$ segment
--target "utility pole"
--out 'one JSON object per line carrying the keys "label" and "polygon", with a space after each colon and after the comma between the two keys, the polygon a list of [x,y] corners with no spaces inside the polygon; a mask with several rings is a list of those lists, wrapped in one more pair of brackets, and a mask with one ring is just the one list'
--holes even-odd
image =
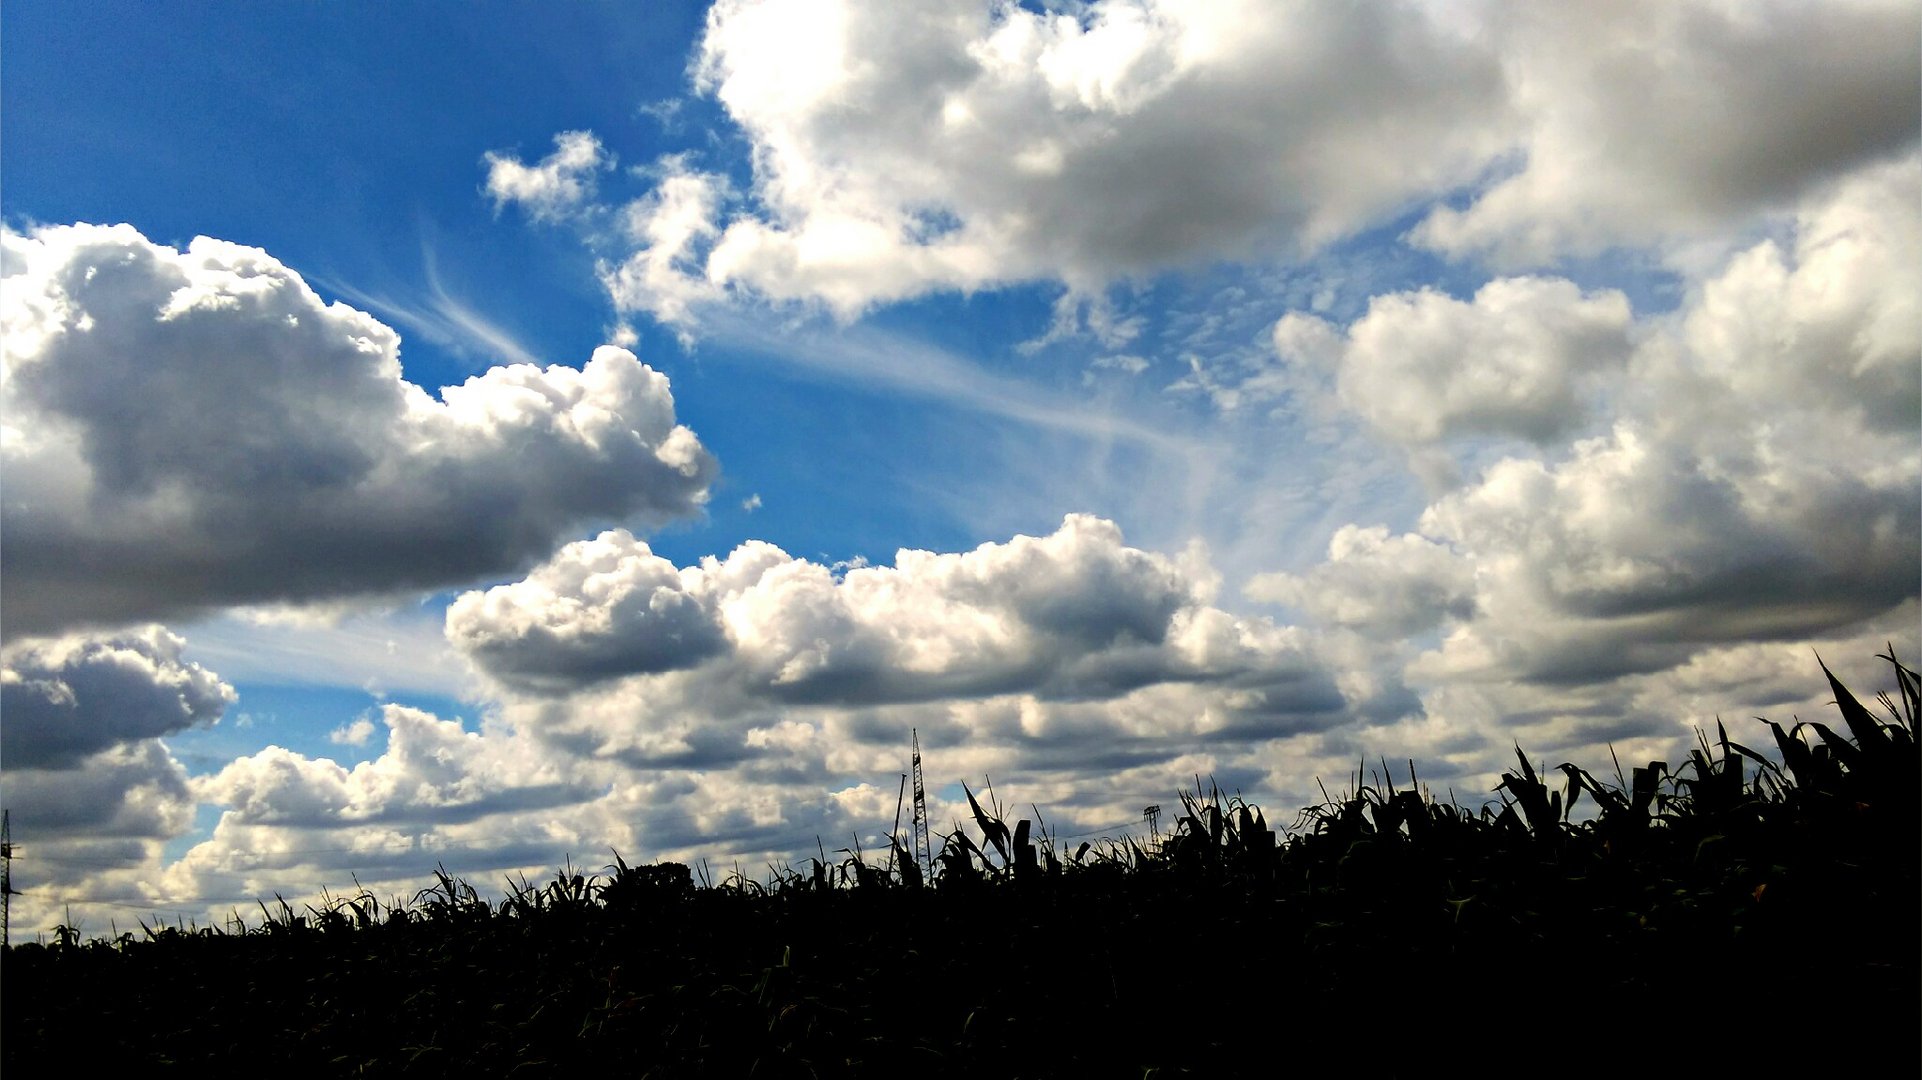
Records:
{"label": "utility pole", "polygon": [[929,833],[921,755],[918,742],[918,730],[911,729],[913,740],[912,762],[913,804],[912,826],[917,856],[920,862],[926,882],[932,882],[933,867],[930,849]]}
{"label": "utility pole", "polygon": [[1149,827],[1152,836],[1157,842],[1159,838],[1158,829],[1158,818],[1162,809],[1158,803],[1144,807],[1143,814],[1144,820]]}

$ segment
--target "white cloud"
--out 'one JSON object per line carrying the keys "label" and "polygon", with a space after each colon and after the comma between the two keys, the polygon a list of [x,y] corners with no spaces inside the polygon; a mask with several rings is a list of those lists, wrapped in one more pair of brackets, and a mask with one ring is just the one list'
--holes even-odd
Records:
{"label": "white cloud", "polygon": [[1922,353],[1922,179],[1922,165],[1913,157],[1895,164],[1862,170],[1800,208],[1791,249],[1767,240],[1734,257],[1721,272],[1704,283],[1681,331],[1685,351],[1662,357],[1659,372],[1670,392],[1689,393],[1686,382],[1698,382],[1690,396],[1733,394],[1743,407],[1764,413],[1783,401],[1835,411],[1854,425],[1892,433],[1916,427],[1922,375],[1915,358]]}
{"label": "white cloud", "polygon": [[[82,887],[99,897],[124,896],[124,904],[219,922],[236,906],[244,910],[258,897],[280,894],[296,905],[316,901],[321,890],[352,894],[355,880],[384,900],[414,894],[437,860],[485,890],[519,867],[536,874],[551,870],[565,851],[603,851],[602,839],[591,832],[612,816],[596,804],[607,796],[607,782],[584,776],[577,767],[508,731],[484,727],[480,732],[405,706],[387,705],[377,719],[388,730],[382,754],[350,768],[274,746],[235,760],[213,775],[179,779],[181,803],[217,806],[222,812],[211,834],[169,864],[152,847],[122,853],[123,872],[87,871]],[[61,914],[36,905],[42,916]],[[104,865],[96,858],[79,869]],[[611,829],[606,838],[626,840]]]}
{"label": "white cloud", "polygon": [[299,683],[340,686],[359,685],[373,692],[421,692],[458,696],[470,689],[472,676],[448,646],[443,633],[443,603],[428,601],[398,609],[359,604],[351,611],[340,611],[341,604],[328,603],[291,608],[247,608],[193,624],[191,654],[236,682]]}
{"label": "white cloud", "polygon": [[1116,371],[1132,376],[1140,374],[1150,366],[1150,361],[1140,356],[1132,354],[1118,354],[1097,357],[1088,363],[1091,370]]}
{"label": "white cloud", "polygon": [[626,531],[610,531],[595,539],[570,543],[520,582],[463,594],[448,608],[446,624],[449,640],[499,678],[519,684],[568,686],[605,677],[688,667],[725,647],[725,637],[708,599],[701,569],[680,571]]}
{"label": "white cloud", "polygon": [[375,730],[373,722],[370,718],[363,716],[328,733],[329,741],[339,745],[358,746],[365,746],[373,735]]}
{"label": "white cloud", "polygon": [[1390,535],[1387,528],[1344,525],[1331,538],[1326,560],[1302,576],[1282,573],[1256,575],[1243,589],[1249,598],[1294,606],[1328,625],[1357,629],[1392,639],[1410,636],[1439,625],[1444,618],[1466,619],[1473,615],[1475,588],[1473,564],[1447,546],[1415,534]]}
{"label": "white cloud", "polygon": [[25,768],[72,769],[97,752],[216,722],[236,698],[235,690],[211,671],[182,659],[184,640],[160,627],[150,626],[106,635],[79,635],[13,642],[0,653],[0,711],[6,718],[0,729],[0,756],[10,771]]}
{"label": "white cloud", "polygon": [[658,522],[699,510],[716,466],[691,432],[676,424],[667,380],[623,350],[605,346],[583,367],[498,366],[434,397],[402,378],[395,332],[345,304],[324,304],[297,275],[260,250],[200,237],[183,252],[148,242],[130,227],[77,225],[4,235],[7,441],[4,529],[9,635],[202,612],[231,605],[320,600],[453,584],[520,565],[588,521]]}
{"label": "white cloud", "polygon": [[715,98],[749,142],[753,183],[730,205],[721,173],[696,170],[683,155],[662,159],[656,190],[627,211],[633,255],[606,276],[617,305],[689,328],[697,305],[733,293],[822,304],[846,321],[870,307],[933,293],[1040,280],[1066,283],[1070,305],[1092,300],[1091,332],[1104,287],[1120,278],[1219,259],[1290,260],[1423,205],[1432,207],[1411,238],[1445,252],[1539,265],[1611,247],[1717,234],[1758,212],[1784,209],[1850,169],[1913,149],[1922,115],[1912,90],[1921,76],[1912,3],[1865,0],[1829,7],[1701,1],[1599,5],[1549,14],[1528,3],[1328,5],[1107,0],[1043,13],[1010,4],[899,3],[869,9],[838,0],[791,5],[735,0],[712,7],[695,72],[696,89]]}
{"label": "white cloud", "polygon": [[1456,629],[1424,666],[1432,678],[1446,674],[1577,681],[1626,672],[1659,670],[1684,661],[1701,645],[1835,631],[1882,612],[1917,592],[1916,484],[1922,477],[1912,450],[1886,468],[1774,469],[1764,460],[1744,464],[1755,470],[1725,475],[1686,446],[1651,442],[1639,428],[1624,424],[1609,436],[1579,443],[1571,460],[1554,466],[1515,458],[1498,463],[1477,483],[1434,504],[1422,516],[1421,531],[1472,553],[1480,572],[1477,604],[1484,617]]}
{"label": "white cloud", "polygon": [[[1565,446],[1545,439],[1539,453],[1505,456],[1426,508],[1415,532],[1390,542],[1386,531],[1342,530],[1327,562],[1303,574],[1256,579],[1255,594],[1298,605],[1328,622],[1393,639],[1450,617],[1443,640],[1409,667],[1410,678],[1431,688],[1515,680],[1568,687],[1609,685],[1624,676],[1667,672],[1719,647],[1849,633],[1922,592],[1918,502],[1922,384],[1922,165],[1914,160],[1866,168],[1802,204],[1791,244],[1762,241],[1695,282],[1681,310],[1637,326],[1631,356],[1600,368],[1612,423]],[[1449,385],[1418,395],[1351,398],[1364,417],[1422,434],[1442,433],[1460,412]],[[1516,308],[1498,332],[1507,341],[1533,341],[1585,305],[1563,284],[1557,303]],[[1526,384],[1498,349],[1468,349],[1447,383]],[[1317,331],[1324,359],[1333,341],[1348,364],[1367,320],[1410,310],[1376,304],[1342,344],[1331,329]],[[1618,298],[1595,309],[1611,355],[1624,339]],[[1423,352],[1404,339],[1379,354],[1406,363]],[[1555,366],[1567,372],[1593,349],[1576,349]],[[1461,315],[1467,307],[1445,300],[1430,302]],[[1584,434],[1571,422],[1542,431]],[[1439,335],[1473,341],[1473,331]]]}
{"label": "white cloud", "polygon": [[[692,182],[711,188],[715,177],[672,174],[644,205],[643,220],[674,220],[673,241],[643,244],[645,269],[622,280],[614,295],[629,308],[675,312],[687,292],[725,286],[775,300],[818,301],[846,318],[872,305],[938,291],[1050,277],[1093,290],[1116,276],[1213,258],[1292,253],[1354,230],[1418,195],[1468,181],[1506,141],[1500,72],[1492,54],[1438,23],[1423,5],[1300,7],[1277,19],[1264,4],[1164,5],[1113,0],[1072,13],[920,2],[869,8],[826,0],[801,6],[729,1],[712,8],[697,68],[697,87],[716,98],[751,141],[754,173],[749,207],[721,221],[711,200],[686,198]],[[678,279],[651,271],[671,264]]]}
{"label": "white cloud", "polygon": [[617,308],[623,311],[645,311],[667,324],[692,323],[695,306],[720,296],[719,286],[705,278],[698,252],[719,233],[718,219],[728,187],[723,177],[691,170],[682,156],[665,159],[658,170],[662,175],[652,193],[624,208],[625,239],[634,247],[633,253],[617,264],[601,264],[601,278]]}
{"label": "white cloud", "polygon": [[195,780],[196,793],[204,801],[226,806],[237,823],[314,825],[330,822],[408,822],[457,820],[467,815],[551,806],[591,796],[594,792],[544,756],[515,751],[521,745],[509,735],[466,731],[459,720],[444,720],[417,709],[391,704],[380,707],[380,722],[388,729],[386,750],[376,759],[347,768],[327,759],[313,759],[271,746],[249,757],[237,759],[212,776]]}
{"label": "white cloud", "polygon": [[[1414,446],[1462,435],[1510,435],[1545,444],[1581,428],[1588,416],[1596,379],[1619,371],[1630,351],[1628,300],[1616,291],[1585,294],[1565,279],[1520,278],[1495,280],[1481,287],[1470,302],[1458,301],[1430,289],[1373,298],[1365,315],[1348,328],[1335,383],[1339,400],[1391,441]],[[1290,315],[1274,331],[1278,347],[1295,332],[1289,321],[1313,316]]]}
{"label": "white cloud", "polygon": [[1115,525],[1092,517],[1071,514],[1052,536],[1025,537],[954,554],[901,550],[892,567],[855,567],[841,573],[758,542],[678,570],[625,532],[569,545],[522,582],[464,594],[448,610],[448,638],[489,674],[518,689],[553,693],[621,677],[696,669],[713,662],[709,676],[737,681],[746,695],[774,702],[864,704],[1033,693],[1046,698],[1110,698],[1151,683],[1256,679],[1269,667],[1294,678],[1311,665],[1287,632],[1258,621],[1238,620],[1206,604],[1215,582],[1203,570],[1124,545]]}
{"label": "white cloud", "polygon": [[113,633],[15,641],[0,652],[0,778],[17,848],[12,885],[23,891],[9,905],[16,934],[24,927],[49,927],[68,918],[66,901],[108,899],[124,893],[143,871],[151,869],[163,845],[191,828],[195,806],[187,770],[169,754],[160,737],[217,722],[236,697],[234,689],[209,670],[182,659],[183,640],[158,626]]}
{"label": "white cloud", "polygon": [[521,204],[534,219],[552,221],[561,219],[581,207],[593,195],[595,174],[613,166],[613,160],[590,131],[569,131],[554,136],[556,150],[533,167],[525,165],[517,157],[493,151],[483,156],[488,168],[486,190],[498,208],[510,202]]}

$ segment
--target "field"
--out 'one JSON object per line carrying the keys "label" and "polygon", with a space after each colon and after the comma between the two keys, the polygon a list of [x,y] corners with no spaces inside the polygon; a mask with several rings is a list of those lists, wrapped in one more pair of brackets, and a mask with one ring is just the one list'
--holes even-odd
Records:
{"label": "field", "polygon": [[1024,819],[1009,825],[993,803],[976,806],[974,827],[949,836],[928,881],[901,850],[749,878],[699,882],[685,865],[624,863],[518,884],[496,905],[446,873],[406,904],[349,894],[311,907],[265,902],[262,922],[225,929],[153,926],[117,939],[15,945],[5,956],[3,1068],[128,1066],[196,1074],[552,1076],[613,1073],[638,1077],[1286,1075],[1305,1070],[1391,1076],[1692,1074],[1785,1075],[1837,1065],[1914,1076],[1920,1063],[1919,914],[1918,675],[1890,656],[1899,690],[1867,706],[1831,677],[1841,723],[1769,724],[1770,746],[1744,746],[1718,727],[1685,762],[1545,768],[1520,752],[1489,806],[1470,809],[1387,783],[1363,783],[1284,822],[1204,784],[1185,794],[1161,843],[1063,849]]}

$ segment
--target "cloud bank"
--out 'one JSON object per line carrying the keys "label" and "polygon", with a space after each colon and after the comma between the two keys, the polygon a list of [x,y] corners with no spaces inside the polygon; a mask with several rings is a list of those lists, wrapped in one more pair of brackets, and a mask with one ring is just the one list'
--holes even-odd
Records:
{"label": "cloud bank", "polygon": [[398,335],[359,310],[323,302],[295,273],[258,249],[200,237],[182,251],[149,242],[131,227],[74,225],[4,236],[5,442],[4,546],[8,636],[189,615],[236,604],[308,601],[456,584],[523,565],[587,522],[657,522],[699,511],[717,466],[690,430],[676,424],[668,381],[624,350],[605,346],[581,367],[499,366],[433,396],[401,378]]}
{"label": "cloud bank", "polygon": [[[1345,331],[1301,314],[1284,317],[1274,333],[1284,363],[1319,365],[1340,405],[1391,440],[1437,444],[1475,475],[1430,503],[1411,534],[1349,527],[1337,532],[1326,562],[1303,573],[1257,577],[1249,595],[1298,607],[1333,625],[1402,634],[1440,627],[1444,640],[1410,667],[1410,678],[1431,685],[1496,678],[1582,686],[1675,668],[1724,645],[1835,633],[1890,613],[1922,592],[1922,525],[1916,510],[1922,479],[1922,313],[1922,164],[1913,159],[1863,170],[1803,203],[1787,241],[1762,240],[1691,284],[1681,309],[1630,328],[1621,297],[1582,297],[1567,281],[1495,281],[1466,303],[1424,292],[1379,298]],[[1536,446],[1485,460],[1474,435],[1524,436]],[[1597,426],[1567,390],[1585,378]],[[1490,304],[1499,291],[1553,302]],[[1414,383],[1406,392],[1375,391],[1382,378]]]}
{"label": "cloud bank", "polygon": [[892,565],[835,570],[758,542],[679,570],[626,532],[568,545],[523,581],[462,595],[447,610],[448,639],[489,675],[519,692],[562,694],[623,677],[696,670],[770,703],[856,706],[1025,694],[1051,700],[1110,699],[1151,684],[1242,682],[1302,678],[1313,670],[1299,640],[1263,620],[1240,620],[1209,604],[1215,582],[1203,565],[1128,547],[1111,521],[1070,514],[1056,532],[949,554],[903,550]]}
{"label": "cloud bank", "polygon": [[[1094,295],[1116,280],[1209,261],[1294,259],[1425,206],[1410,239],[1450,255],[1546,266],[1562,256],[1712,233],[1759,211],[1782,209],[1856,166],[1897,156],[1914,145],[1922,122],[1913,5],[1876,0],[1830,5],[1731,5],[1710,0],[1600,5],[1550,14],[1526,3],[1330,5],[1109,0],[1040,12],[1008,3],[957,5],[926,0],[873,7],[840,0],[792,4],[731,0],[713,6],[693,69],[695,88],[723,107],[747,145],[751,176],[746,189],[682,153],[657,162],[655,189],[627,206],[603,274],[617,306],[687,327],[700,304],[731,295],[820,304],[846,320],[874,306],[932,293],[1046,280]],[[568,132],[558,153],[536,166],[490,154],[490,192],[544,219],[575,203],[600,151],[585,132]]]}

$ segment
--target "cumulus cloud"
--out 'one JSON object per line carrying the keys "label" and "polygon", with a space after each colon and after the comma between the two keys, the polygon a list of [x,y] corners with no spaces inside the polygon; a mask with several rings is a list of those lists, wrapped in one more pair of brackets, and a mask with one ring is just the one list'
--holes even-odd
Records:
{"label": "cumulus cloud", "polygon": [[[366,887],[383,899],[412,896],[436,861],[485,890],[516,869],[538,874],[552,869],[566,849],[589,851],[603,842],[591,832],[611,819],[606,778],[593,779],[510,731],[468,731],[461,722],[390,704],[377,715],[388,736],[382,754],[350,768],[274,746],[235,760],[214,774],[190,778],[152,742],[91,758],[70,799],[53,790],[44,771],[9,777],[10,795],[27,792],[45,812],[33,821],[33,843],[47,839],[46,817],[69,821],[55,836],[83,831],[86,842],[38,847],[17,916],[24,924],[46,926],[65,917],[56,898],[81,893],[145,913],[160,912],[218,924],[263,896],[284,895],[294,906]],[[159,844],[186,831],[196,803],[221,811],[212,832],[172,861],[163,861]],[[630,837],[611,829],[604,838],[625,842]],[[110,820],[115,813],[140,825]]]}
{"label": "cumulus cloud", "polygon": [[1581,428],[1589,417],[1597,384],[1621,369],[1630,351],[1631,312],[1625,296],[1613,290],[1585,293],[1565,279],[1509,278],[1488,282],[1467,302],[1427,289],[1374,297],[1365,314],[1340,334],[1317,316],[1291,312],[1272,331],[1277,350],[1287,361],[1333,367],[1337,400],[1388,440],[1412,447],[1465,435],[1506,435],[1546,444]]}
{"label": "cumulus cloud", "polygon": [[[1305,573],[1256,579],[1254,594],[1298,605],[1332,624],[1399,636],[1450,617],[1441,645],[1415,661],[1410,676],[1430,686],[1480,680],[1518,680],[1569,686],[1666,671],[1716,647],[1848,632],[1922,593],[1917,402],[1922,400],[1922,163],[1910,160],[1861,169],[1801,205],[1791,242],[1761,241],[1694,282],[1680,311],[1646,322],[1627,360],[1607,367],[1611,424],[1597,433],[1493,461],[1471,482],[1434,500],[1408,536],[1343,529],[1327,562]],[[1523,306],[1499,332],[1509,340],[1530,340],[1588,304],[1563,283],[1558,304]],[[1285,321],[1277,336],[1335,344],[1347,363],[1367,321],[1414,310],[1378,304],[1346,336]],[[1450,378],[1474,385],[1486,364],[1496,385],[1523,383],[1496,352],[1467,350]],[[1619,297],[1594,307],[1611,350],[1624,343]],[[1430,392],[1438,425],[1454,412],[1447,387]],[[1355,408],[1373,422],[1386,405],[1356,397]],[[1421,349],[1404,347],[1381,355],[1419,356]],[[1419,426],[1412,398],[1403,426]]]}
{"label": "cumulus cloud", "polygon": [[661,174],[653,193],[628,205],[622,214],[625,237],[634,252],[616,263],[604,263],[600,268],[601,278],[617,308],[623,311],[646,311],[665,323],[682,324],[692,321],[694,305],[721,295],[719,286],[708,279],[700,263],[700,252],[719,232],[718,219],[728,186],[723,178],[691,169],[683,156],[663,160],[658,170]]}
{"label": "cumulus cloud", "polygon": [[70,636],[12,643],[0,655],[0,710],[6,721],[0,728],[0,757],[8,769],[71,769],[98,752],[216,722],[237,697],[234,689],[209,670],[181,658],[185,640],[155,625],[114,634]]}
{"label": "cumulus cloud", "polygon": [[1474,565],[1446,545],[1415,534],[1390,535],[1388,528],[1344,525],[1331,538],[1326,559],[1304,575],[1279,573],[1255,575],[1243,589],[1248,598],[1297,607],[1324,623],[1391,638],[1411,636],[1439,625],[1444,618],[1467,619],[1474,613]]}
{"label": "cumulus cloud", "polygon": [[613,166],[613,160],[590,131],[568,131],[554,136],[555,151],[535,165],[528,166],[512,155],[491,151],[483,157],[488,167],[486,190],[498,208],[510,202],[522,205],[535,220],[558,220],[581,207],[593,194],[595,174]]}
{"label": "cumulus cloud", "polygon": [[463,594],[447,609],[447,636],[458,648],[502,680],[528,686],[569,686],[599,678],[689,667],[725,647],[726,641],[702,569],[679,570],[626,531],[609,531],[592,540],[570,543],[520,582]]}
{"label": "cumulus cloud", "polygon": [[328,737],[330,742],[342,745],[355,746],[365,746],[375,732],[374,722],[369,718],[364,716],[330,731]]}
{"label": "cumulus cloud", "polygon": [[758,542],[678,570],[625,532],[569,545],[523,581],[461,596],[448,610],[449,640],[495,678],[524,690],[560,691],[622,676],[686,670],[714,661],[762,698],[795,703],[871,704],[1029,692],[1052,698],[1109,697],[1155,682],[1229,679],[1273,665],[1301,665],[1299,650],[1276,628],[1234,619],[1206,603],[1213,580],[1166,557],[1126,546],[1112,522],[1071,514],[1054,534],[987,544],[964,554],[901,550],[892,566],[854,567],[842,573]]}
{"label": "cumulus cloud", "polygon": [[892,3],[876,9],[836,0],[797,5],[731,0],[712,7],[694,71],[696,91],[713,96],[748,140],[752,180],[736,199],[725,176],[678,154],[657,163],[655,189],[624,212],[630,255],[603,271],[617,305],[687,327],[699,304],[734,292],[824,305],[846,320],[879,303],[1038,279],[1066,283],[1070,304],[1094,298],[1116,278],[1215,259],[1289,260],[1419,207],[1431,208],[1409,237],[1438,251],[1540,265],[1610,247],[1718,232],[1761,210],[1782,210],[1853,168],[1912,150],[1922,117],[1913,89],[1922,74],[1912,3],[1869,0],[1820,9],[1797,4],[1730,5],[1714,0],[1604,5],[1551,14],[1527,3],[1353,5],[1108,1],[1038,11],[1011,4]]}
{"label": "cumulus cloud", "polygon": [[624,305],[678,318],[683,295],[724,285],[776,300],[816,300],[847,317],[875,304],[936,291],[1048,277],[1091,288],[1124,274],[1222,256],[1294,251],[1355,229],[1417,195],[1470,180],[1505,140],[1500,69],[1490,54],[1416,4],[1297,8],[1277,19],[1264,4],[1166,5],[1115,0],[1072,12],[920,2],[871,7],[829,0],[802,6],[731,1],[712,8],[696,69],[697,88],[717,99],[751,142],[754,172],[748,207],[726,215],[710,194],[719,176],[674,170],[638,209],[636,220],[662,224],[614,292]]}
{"label": "cumulus cloud", "polygon": [[326,823],[375,823],[455,821],[478,815],[540,808],[588,798],[597,792],[542,756],[515,752],[520,744],[510,736],[467,731],[458,719],[444,720],[420,710],[389,704],[381,708],[380,721],[388,730],[386,750],[378,757],[348,769],[329,759],[314,759],[274,746],[230,763],[215,775],[195,781],[197,795],[205,801],[224,806],[237,823],[315,826]]}
{"label": "cumulus cloud", "polygon": [[1473,552],[1484,578],[1476,602],[1486,617],[1456,629],[1424,666],[1428,672],[1577,681],[1627,672],[1657,670],[1682,662],[1701,644],[1802,635],[1844,628],[1917,594],[1922,553],[1915,522],[1916,459],[1912,451],[1890,469],[1771,468],[1763,461],[1755,472],[1721,476],[1686,446],[1648,441],[1635,427],[1624,425],[1607,437],[1582,442],[1564,464],[1508,459],[1491,468],[1480,482],[1433,505],[1423,514],[1421,530]]}
{"label": "cumulus cloud", "polygon": [[1487,252],[1503,260],[1541,264],[1568,252],[1587,252],[1720,228],[1759,210],[1786,208],[1859,165],[1900,156],[1913,148],[1922,127],[1922,104],[1915,93],[1922,71],[1916,7],[1905,0],[1865,0],[1828,5],[1785,3],[1731,4],[1713,0],[1639,0],[1549,9],[1524,2],[1486,6],[1488,43],[1499,52],[1509,101],[1524,130],[1513,146],[1520,166],[1477,193],[1465,208],[1438,207],[1414,231],[1416,241],[1453,253]]}
{"label": "cumulus cloud", "polygon": [[4,543],[9,635],[188,614],[235,604],[298,602],[448,585],[522,565],[589,520],[657,522],[698,510],[716,466],[690,430],[676,424],[667,380],[621,348],[603,347],[582,367],[515,365],[491,369],[433,397],[401,377],[398,335],[368,315],[321,299],[292,271],[258,249],[200,237],[183,252],[149,242],[130,226],[74,225],[4,235],[5,467]]}
{"label": "cumulus cloud", "polygon": [[1217,580],[1198,551],[1174,558],[1127,546],[1112,522],[1071,514],[1056,531],[954,553],[899,551],[892,566],[822,566],[759,542],[675,571],[638,541],[614,532],[567,548],[523,581],[462,596],[448,611],[448,638],[506,690],[502,721],[573,758],[722,778],[739,795],[791,807],[822,786],[889,776],[912,727],[930,745],[950,746],[966,766],[1045,781],[1065,801],[1134,797],[1101,790],[1076,794],[1068,776],[1152,766],[1212,747],[1226,758],[1382,709],[1399,688],[1340,684],[1309,637],[1264,618],[1241,618],[1211,605]]}
{"label": "cumulus cloud", "polygon": [[8,805],[17,828],[39,840],[78,838],[103,840],[168,839],[185,831],[192,821],[193,800],[186,771],[156,740],[145,740],[109,746],[73,770],[8,766],[6,777]]}
{"label": "cumulus cloud", "polygon": [[1912,156],[1904,161],[1858,171],[1800,208],[1789,247],[1770,239],[1741,252],[1704,284],[1688,312],[1678,348],[1650,364],[1666,391],[1710,410],[1714,397],[1731,393],[1740,406],[1763,414],[1785,401],[1838,414],[1850,424],[1881,432],[1907,432],[1917,425],[1922,373],[1915,360],[1922,351],[1922,174],[1922,165]]}

